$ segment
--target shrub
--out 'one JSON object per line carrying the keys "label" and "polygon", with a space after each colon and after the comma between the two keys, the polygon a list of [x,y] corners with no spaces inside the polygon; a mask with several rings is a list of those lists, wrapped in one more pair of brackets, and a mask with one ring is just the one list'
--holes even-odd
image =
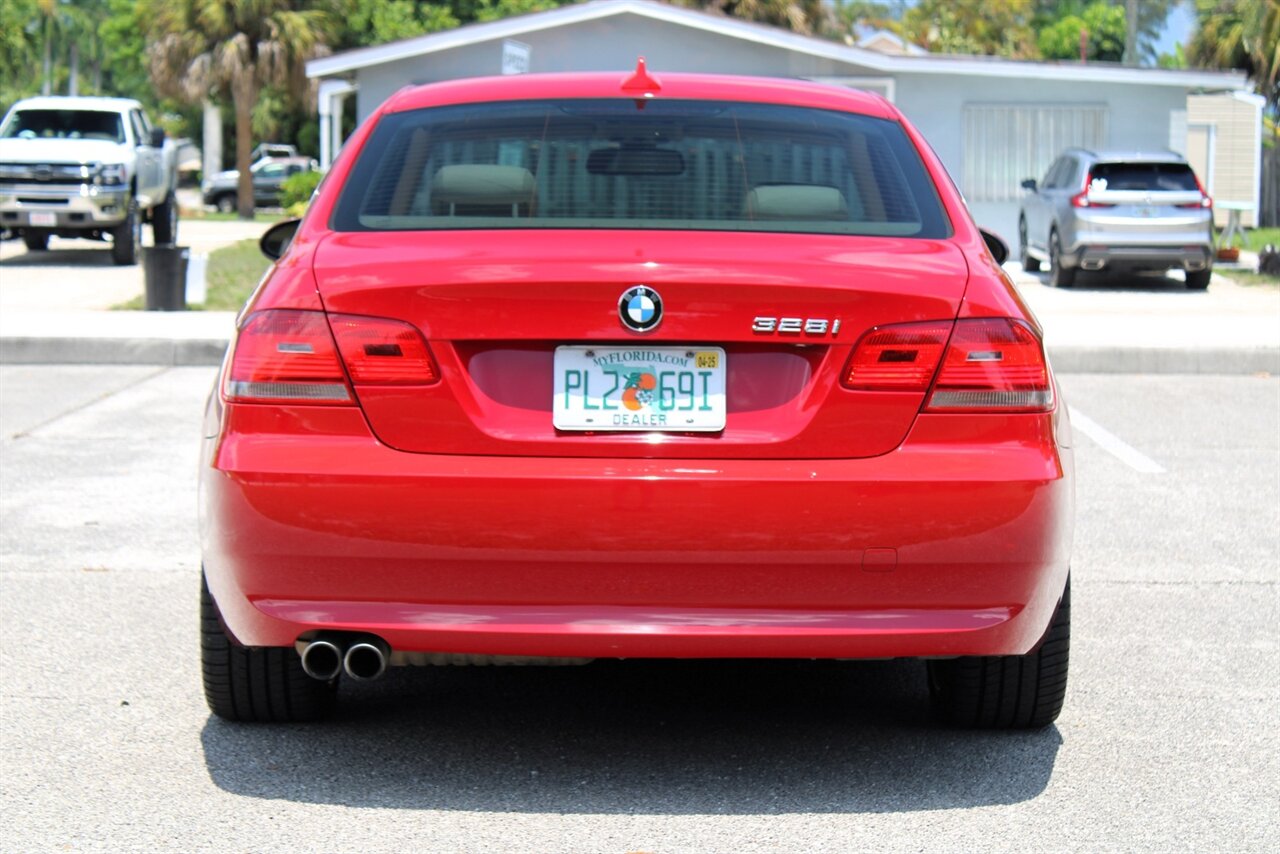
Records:
{"label": "shrub", "polygon": [[280,194],[282,207],[288,209],[296,205],[305,207],[323,176],[322,172],[306,171],[289,176],[282,184]]}

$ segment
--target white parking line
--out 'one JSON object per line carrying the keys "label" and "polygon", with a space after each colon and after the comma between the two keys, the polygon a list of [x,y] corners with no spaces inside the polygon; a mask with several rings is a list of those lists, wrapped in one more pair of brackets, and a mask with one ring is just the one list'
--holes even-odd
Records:
{"label": "white parking line", "polygon": [[1074,407],[1069,407],[1070,418],[1073,426],[1109,453],[1137,471],[1148,474],[1160,474],[1166,471],[1163,467],[1107,430]]}

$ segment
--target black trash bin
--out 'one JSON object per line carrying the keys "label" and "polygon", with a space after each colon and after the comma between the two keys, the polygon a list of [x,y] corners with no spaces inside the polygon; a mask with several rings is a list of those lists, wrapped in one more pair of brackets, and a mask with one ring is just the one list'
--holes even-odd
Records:
{"label": "black trash bin", "polygon": [[143,249],[145,289],[144,308],[149,311],[178,311],[186,309],[186,278],[189,259],[189,247],[172,245],[160,245]]}

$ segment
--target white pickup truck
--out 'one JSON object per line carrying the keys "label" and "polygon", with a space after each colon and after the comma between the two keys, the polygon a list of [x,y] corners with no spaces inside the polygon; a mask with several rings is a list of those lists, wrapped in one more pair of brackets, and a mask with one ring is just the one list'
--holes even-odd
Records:
{"label": "white pickup truck", "polygon": [[37,97],[15,103],[0,126],[0,229],[20,236],[30,251],[46,250],[50,235],[111,241],[112,260],[118,264],[136,264],[143,223],[150,223],[156,245],[175,242],[179,207],[175,196],[177,149],[160,128],[152,126],[137,100],[89,97]]}

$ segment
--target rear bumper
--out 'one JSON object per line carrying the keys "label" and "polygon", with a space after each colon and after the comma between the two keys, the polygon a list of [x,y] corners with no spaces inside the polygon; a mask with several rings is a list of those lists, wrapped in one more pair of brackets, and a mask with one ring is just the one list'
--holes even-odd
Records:
{"label": "rear bumper", "polygon": [[285,646],[318,629],[375,633],[398,651],[565,657],[879,657],[1025,653],[1042,637],[1066,581],[1071,535],[1072,493],[1070,452],[1057,446],[1053,416],[921,416],[903,446],[881,457],[849,460],[671,460],[444,456],[395,452],[370,437],[359,412],[297,408],[288,416],[238,406],[220,443],[208,439],[201,480],[202,541],[208,582],[231,633],[245,645]]}
{"label": "rear bumper", "polygon": [[1090,244],[1078,247],[1073,259],[1074,264],[1088,270],[1097,270],[1109,268],[1140,268],[1163,269],[1177,268],[1189,271],[1196,271],[1210,268],[1212,261],[1211,249],[1207,244],[1203,246],[1183,246],[1117,245]]}

